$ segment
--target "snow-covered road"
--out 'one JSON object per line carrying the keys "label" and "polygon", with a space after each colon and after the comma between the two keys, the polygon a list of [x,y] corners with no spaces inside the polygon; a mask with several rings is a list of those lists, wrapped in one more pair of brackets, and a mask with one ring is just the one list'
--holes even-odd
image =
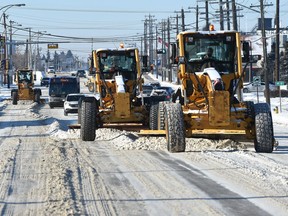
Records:
{"label": "snow-covered road", "polygon": [[[288,209],[288,138],[287,125],[279,121],[274,121],[274,129],[276,138],[279,143],[278,149],[270,154],[259,154],[255,152],[251,143],[237,143],[229,139],[220,141],[197,138],[186,139],[187,145],[186,152],[172,154],[166,151],[165,137],[140,137],[137,133],[106,128],[98,129],[95,142],[84,142],[79,139],[79,130],[68,129],[67,125],[77,121],[77,116],[73,114],[64,117],[62,108],[50,109],[46,103],[40,105],[28,102],[11,105],[11,101],[2,101],[0,105],[0,209],[1,215],[262,215],[287,215]],[[1,95],[6,92],[2,88]]]}

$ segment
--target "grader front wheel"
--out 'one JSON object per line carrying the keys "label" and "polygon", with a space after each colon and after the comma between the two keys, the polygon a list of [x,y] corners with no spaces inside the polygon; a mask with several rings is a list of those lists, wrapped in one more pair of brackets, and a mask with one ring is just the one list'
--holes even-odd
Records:
{"label": "grader front wheel", "polygon": [[80,135],[82,140],[85,141],[94,141],[96,136],[96,110],[97,112],[96,100],[93,98],[89,99],[85,99],[82,101],[81,108],[81,113],[78,113],[78,115],[81,115],[81,124]]}
{"label": "grader front wheel", "polygon": [[169,152],[184,152],[186,147],[185,139],[185,135],[184,118],[182,109],[181,104],[177,103],[167,103],[169,104],[165,104],[165,128],[166,132],[167,148]]}
{"label": "grader front wheel", "polygon": [[16,91],[12,92],[12,103],[13,105],[17,105],[17,98],[18,96]]}
{"label": "grader front wheel", "polygon": [[271,113],[269,106],[267,103],[260,103],[254,105],[255,115],[255,125],[256,135],[254,143],[255,150],[256,152],[265,153],[270,153],[273,151],[274,145],[274,138],[273,125]]}

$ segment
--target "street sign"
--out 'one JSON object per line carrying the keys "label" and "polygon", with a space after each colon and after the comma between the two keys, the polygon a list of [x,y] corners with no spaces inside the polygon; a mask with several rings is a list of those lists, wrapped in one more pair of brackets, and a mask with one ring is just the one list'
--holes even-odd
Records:
{"label": "street sign", "polygon": [[275,84],[277,86],[281,86],[285,85],[284,81],[276,81]]}
{"label": "street sign", "polygon": [[52,43],[54,44],[48,44],[48,49],[58,49],[58,44]]}
{"label": "street sign", "polygon": [[259,76],[253,76],[253,85],[256,86],[260,86],[261,84],[261,77]]}
{"label": "street sign", "polygon": [[165,54],[166,53],[166,49],[157,49],[157,54]]}

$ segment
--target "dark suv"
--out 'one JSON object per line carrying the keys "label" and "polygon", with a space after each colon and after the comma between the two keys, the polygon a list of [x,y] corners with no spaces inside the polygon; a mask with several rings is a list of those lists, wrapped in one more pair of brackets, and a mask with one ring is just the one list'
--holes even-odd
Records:
{"label": "dark suv", "polygon": [[49,85],[50,78],[48,77],[43,77],[41,80],[41,86],[45,86],[48,87]]}
{"label": "dark suv", "polygon": [[76,74],[77,77],[84,77],[85,79],[86,75],[86,74],[85,70],[78,70]]}

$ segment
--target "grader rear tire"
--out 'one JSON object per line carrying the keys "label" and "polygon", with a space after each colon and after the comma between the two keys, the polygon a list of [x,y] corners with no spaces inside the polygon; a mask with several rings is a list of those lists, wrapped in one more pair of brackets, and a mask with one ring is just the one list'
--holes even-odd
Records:
{"label": "grader rear tire", "polygon": [[98,110],[96,106],[96,101],[95,99],[85,100],[85,98],[82,102],[82,106],[81,111],[82,112],[77,115],[81,114],[81,124],[80,135],[82,140],[85,141],[94,141],[96,136],[96,111]]}
{"label": "grader rear tire", "polygon": [[18,96],[16,91],[12,92],[12,103],[13,105],[17,105],[17,98]]}
{"label": "grader rear tire", "polygon": [[270,153],[273,151],[274,145],[274,138],[273,125],[271,113],[269,105],[266,103],[259,103],[254,105],[255,115],[255,124],[256,136],[254,142],[254,147],[256,152],[263,153]]}
{"label": "grader rear tire", "polygon": [[168,101],[161,101],[160,103],[159,101],[158,112],[158,130],[165,130],[165,105],[172,102]]}
{"label": "grader rear tire", "polygon": [[149,121],[149,128],[152,130],[157,130],[158,122],[157,123],[158,117],[158,103],[156,104],[152,104],[150,108]]}
{"label": "grader rear tire", "polygon": [[185,135],[184,118],[182,109],[181,104],[177,103],[169,103],[165,105],[165,128],[166,132],[167,148],[169,152],[184,152],[186,147],[185,139]]}
{"label": "grader rear tire", "polygon": [[36,90],[35,93],[34,98],[35,96],[34,101],[35,102],[39,104],[40,102],[40,91]]}

